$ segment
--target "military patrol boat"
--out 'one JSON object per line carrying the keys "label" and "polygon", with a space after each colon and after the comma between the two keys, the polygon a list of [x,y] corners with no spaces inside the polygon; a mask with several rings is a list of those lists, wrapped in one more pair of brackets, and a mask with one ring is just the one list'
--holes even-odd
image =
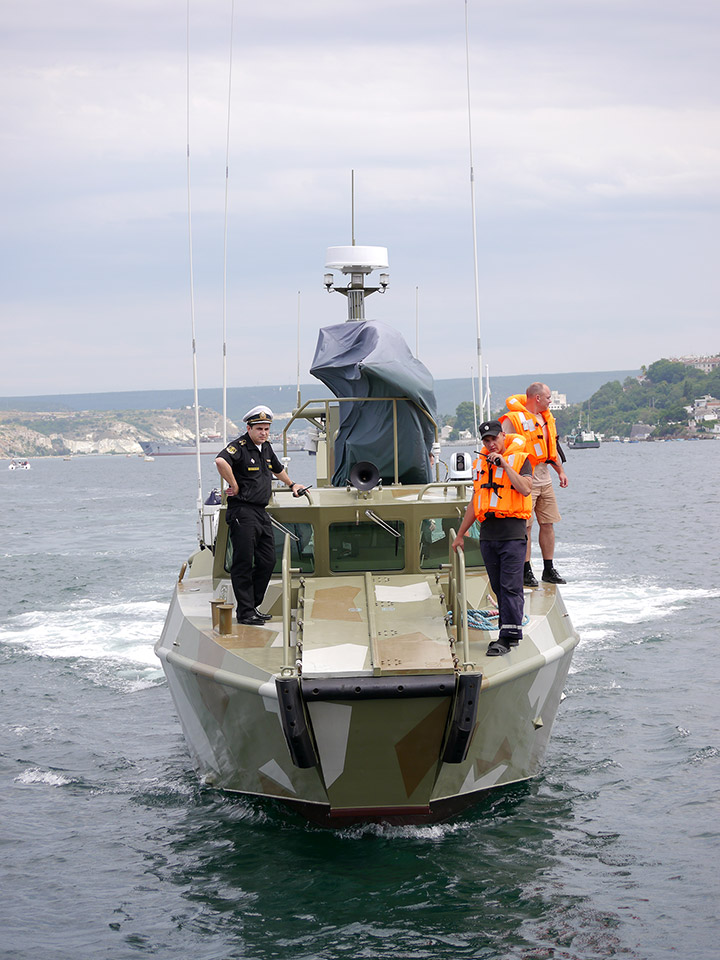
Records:
{"label": "military patrol boat", "polygon": [[268,509],[276,528],[276,568],[262,608],[273,617],[262,627],[236,624],[230,576],[231,552],[224,505],[205,508],[221,514],[217,524],[201,522],[205,542],[182,566],[162,635],[156,645],[191,753],[204,782],[222,790],[271,798],[291,806],[310,820],[332,826],[364,821],[419,824],[443,820],[476,802],[485,791],[532,777],[539,770],[578,637],[556,586],[547,584],[526,593],[524,639],[504,657],[486,657],[487,646],[498,631],[477,538],[470,531],[457,555],[450,546],[473,491],[469,456],[456,458],[448,475],[441,478],[431,376],[389,325],[364,319],[364,297],[388,286],[385,272],[374,287],[366,285],[371,273],[388,268],[385,248],[353,246],[329,248],[326,269],[341,272],[347,285],[336,287],[334,273],[325,274],[325,286],[348,297],[348,321],[321,330],[312,371],[336,394],[336,399],[300,403],[285,429],[286,434],[304,420],[317,432],[316,484],[297,499],[286,488],[274,490]]}

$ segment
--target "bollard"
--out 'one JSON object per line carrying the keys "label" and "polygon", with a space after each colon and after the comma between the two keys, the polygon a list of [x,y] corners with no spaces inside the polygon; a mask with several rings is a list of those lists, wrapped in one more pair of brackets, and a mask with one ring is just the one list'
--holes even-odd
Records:
{"label": "bollard", "polygon": [[234,604],[222,603],[217,606],[219,622],[218,628],[221,635],[230,635],[233,631],[233,620]]}
{"label": "bollard", "polygon": [[219,621],[218,607],[227,602],[222,598],[213,598],[210,602],[212,613],[212,624],[213,628],[217,629]]}

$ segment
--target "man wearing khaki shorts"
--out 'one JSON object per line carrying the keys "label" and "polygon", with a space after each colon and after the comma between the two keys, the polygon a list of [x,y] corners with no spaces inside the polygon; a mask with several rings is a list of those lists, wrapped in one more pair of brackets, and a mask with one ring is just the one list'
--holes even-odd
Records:
{"label": "man wearing khaki shorts", "polygon": [[[525,395],[516,395],[507,398],[508,413],[500,418],[505,433],[520,433],[525,437],[531,461],[534,467],[532,491],[533,512],[537,518],[539,526],[538,540],[543,558],[542,581],[550,583],[561,584],[566,582],[554,567],[555,534],[554,525],[561,517],[555,496],[549,468],[554,469],[558,475],[560,487],[567,487],[568,483],[557,444],[557,434],[554,418],[549,410],[551,391],[547,385],[537,382],[528,387]],[[526,558],[524,572],[524,586],[535,587],[539,585],[530,565],[532,515],[527,522],[528,534]]]}

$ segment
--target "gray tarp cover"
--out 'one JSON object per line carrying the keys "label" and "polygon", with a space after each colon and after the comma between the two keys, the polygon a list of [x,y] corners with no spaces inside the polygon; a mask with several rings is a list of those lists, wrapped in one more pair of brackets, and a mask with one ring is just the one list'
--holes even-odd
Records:
{"label": "gray tarp cover", "polygon": [[[338,397],[407,397],[436,417],[436,406],[432,376],[424,365],[413,356],[401,335],[391,327],[380,321],[362,320],[333,325],[320,330],[311,372]],[[333,486],[344,486],[354,465],[360,461],[372,461],[378,468],[384,483],[391,483],[394,479],[392,404],[379,402],[340,404],[340,427],[335,443],[335,472],[332,479]],[[428,482],[431,478],[429,452],[435,436],[433,426],[424,414],[406,399],[398,403],[399,481],[406,484]]]}

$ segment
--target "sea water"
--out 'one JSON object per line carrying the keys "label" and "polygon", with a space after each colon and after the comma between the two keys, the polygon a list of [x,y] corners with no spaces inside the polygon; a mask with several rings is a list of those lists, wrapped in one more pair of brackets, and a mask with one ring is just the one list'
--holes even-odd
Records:
{"label": "sea water", "polygon": [[[556,567],[569,581],[562,593],[581,636],[542,772],[534,781],[490,793],[476,808],[448,823],[430,827],[355,827],[334,832],[315,827],[272,803],[230,797],[200,786],[193,771],[163,675],[153,652],[180,565],[195,546],[196,462],[194,457],[35,459],[31,471],[0,471],[0,786],[1,843],[0,956],[20,960],[159,958],[335,960],[339,958],[608,958],[708,960],[717,957],[720,754],[718,723],[718,624],[720,620],[720,442],[674,442],[649,444],[604,444],[600,449],[569,452],[569,488],[556,491],[564,520],[557,525]],[[311,480],[313,458],[295,453],[289,469],[294,479]],[[217,482],[211,458],[203,457],[203,494]]]}

